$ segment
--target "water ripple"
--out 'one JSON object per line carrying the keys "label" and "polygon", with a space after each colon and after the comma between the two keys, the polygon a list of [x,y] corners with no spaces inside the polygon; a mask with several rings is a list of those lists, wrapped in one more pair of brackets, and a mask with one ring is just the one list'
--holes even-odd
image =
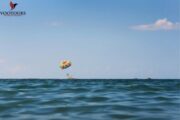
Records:
{"label": "water ripple", "polygon": [[114,120],[180,120],[180,113],[177,111],[180,111],[180,80],[154,80],[150,81],[144,80],[76,80],[72,81],[64,80],[31,80],[25,79],[27,80],[0,80],[0,119],[17,120],[37,120],[41,119],[46,120],[60,120],[58,119],[67,120],[71,119],[74,120]]}

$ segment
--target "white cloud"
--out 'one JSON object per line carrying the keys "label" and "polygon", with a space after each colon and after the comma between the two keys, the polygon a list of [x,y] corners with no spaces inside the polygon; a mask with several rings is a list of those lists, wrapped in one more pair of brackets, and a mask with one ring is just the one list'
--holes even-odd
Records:
{"label": "white cloud", "polygon": [[46,25],[53,27],[59,27],[63,25],[63,22],[57,21],[50,21],[52,22],[47,22]]}
{"label": "white cloud", "polygon": [[144,30],[142,31],[147,30],[152,30],[150,31],[157,30],[171,30],[180,29],[180,23],[179,22],[175,23],[172,22],[165,18],[164,19],[160,19],[155,22],[156,23],[149,24],[145,24],[133,26],[132,29],[139,30]]}
{"label": "white cloud", "polygon": [[10,68],[8,68],[8,72],[11,74],[17,74],[23,72],[24,68],[22,65],[18,65],[14,66]]}
{"label": "white cloud", "polygon": [[5,60],[1,58],[0,59],[0,64],[6,63],[5,62]]}
{"label": "white cloud", "polygon": [[5,59],[1,58],[0,59],[0,74],[15,75],[21,73],[25,70],[25,67],[22,65],[13,63]]}

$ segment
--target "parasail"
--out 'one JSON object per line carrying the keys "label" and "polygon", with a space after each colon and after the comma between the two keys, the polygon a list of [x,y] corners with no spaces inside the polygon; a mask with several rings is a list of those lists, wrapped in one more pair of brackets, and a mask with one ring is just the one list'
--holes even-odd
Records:
{"label": "parasail", "polygon": [[67,60],[64,60],[60,62],[60,67],[62,70],[67,68],[71,66],[72,65],[71,61]]}

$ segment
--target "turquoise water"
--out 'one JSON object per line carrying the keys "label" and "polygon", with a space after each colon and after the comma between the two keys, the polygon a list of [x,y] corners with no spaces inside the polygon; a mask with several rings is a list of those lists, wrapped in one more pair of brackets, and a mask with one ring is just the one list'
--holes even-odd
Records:
{"label": "turquoise water", "polygon": [[0,80],[0,119],[5,120],[180,120],[180,80],[65,80],[41,79],[43,80],[33,79],[19,80],[13,79],[15,80]]}

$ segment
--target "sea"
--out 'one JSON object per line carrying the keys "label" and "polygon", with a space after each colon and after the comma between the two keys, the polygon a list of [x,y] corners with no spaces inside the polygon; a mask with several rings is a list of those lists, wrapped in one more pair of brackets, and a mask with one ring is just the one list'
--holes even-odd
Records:
{"label": "sea", "polygon": [[172,79],[104,79],[76,79],[72,80],[50,79],[0,79],[0,120],[180,120],[180,80]]}

